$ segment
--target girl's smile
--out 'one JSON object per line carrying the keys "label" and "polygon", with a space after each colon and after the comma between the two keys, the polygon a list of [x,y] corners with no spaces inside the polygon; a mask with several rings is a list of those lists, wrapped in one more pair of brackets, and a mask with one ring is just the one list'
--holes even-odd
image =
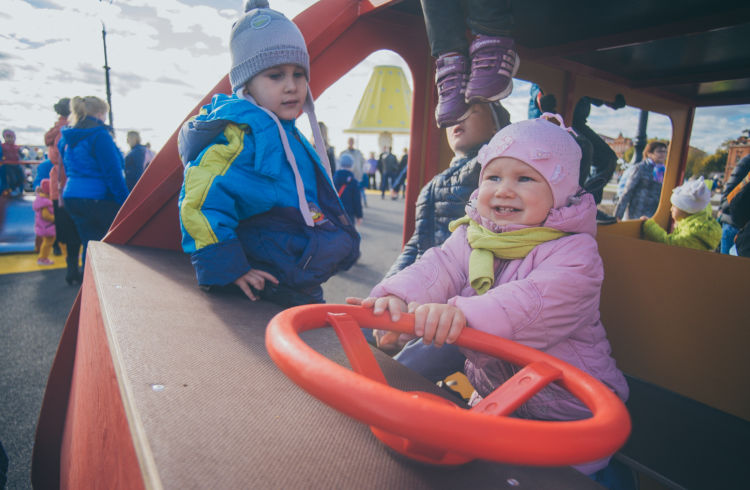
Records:
{"label": "girl's smile", "polygon": [[484,169],[479,187],[477,210],[481,216],[500,226],[508,224],[518,224],[534,226],[539,225],[545,221],[554,201],[550,187],[542,175],[532,167],[522,161],[509,157],[499,157],[489,162]]}

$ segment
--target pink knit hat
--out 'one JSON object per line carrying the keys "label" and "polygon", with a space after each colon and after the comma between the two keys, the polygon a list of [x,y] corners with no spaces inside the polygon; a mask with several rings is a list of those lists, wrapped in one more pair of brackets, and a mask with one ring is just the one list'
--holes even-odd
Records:
{"label": "pink knit hat", "polygon": [[[513,157],[531,166],[543,176],[551,188],[554,202],[553,208],[568,206],[569,199],[579,191],[579,178],[581,155],[581,149],[573,137],[563,125],[560,115],[545,113],[542,117],[511,124],[499,131],[478,153],[478,160],[482,167],[482,173],[489,162],[499,157]],[[544,117],[552,117],[558,120],[561,126],[549,121]]]}
{"label": "pink knit hat", "polygon": [[40,186],[42,193],[49,195],[50,193],[50,179],[46,178],[41,181]]}

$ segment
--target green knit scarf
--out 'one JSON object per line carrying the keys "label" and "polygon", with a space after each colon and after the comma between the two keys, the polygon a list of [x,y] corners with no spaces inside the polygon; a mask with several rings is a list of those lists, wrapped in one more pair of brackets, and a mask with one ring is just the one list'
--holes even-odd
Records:
{"label": "green knit scarf", "polygon": [[501,233],[495,233],[477,223],[468,216],[465,216],[449,223],[449,228],[451,232],[463,224],[468,224],[467,235],[468,242],[472,249],[469,261],[469,277],[472,288],[480,295],[490,289],[494,282],[494,257],[505,259],[520,259],[526,257],[537,245],[571,234],[547,227],[533,227]]}

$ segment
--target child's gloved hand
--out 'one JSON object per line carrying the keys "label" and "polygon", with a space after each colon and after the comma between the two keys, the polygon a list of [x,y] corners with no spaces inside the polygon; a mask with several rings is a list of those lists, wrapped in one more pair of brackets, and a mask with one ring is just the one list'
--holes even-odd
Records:
{"label": "child's gloved hand", "polygon": [[271,274],[265,271],[257,269],[252,269],[235,280],[234,282],[243,292],[247,297],[253,301],[257,300],[258,298],[253,292],[252,287],[257,291],[263,290],[265,286],[265,281],[268,280],[275,284],[278,284],[278,280]]}
{"label": "child's gloved hand", "polygon": [[464,314],[456,307],[451,305],[431,303],[421,305],[415,308],[415,334],[422,337],[424,344],[434,343],[435,347],[440,347],[445,343],[453,344],[466,325],[466,320]]}

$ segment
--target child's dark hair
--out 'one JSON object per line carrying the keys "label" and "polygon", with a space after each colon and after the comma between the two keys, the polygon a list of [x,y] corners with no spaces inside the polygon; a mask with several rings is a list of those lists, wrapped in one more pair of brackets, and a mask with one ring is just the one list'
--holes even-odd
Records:
{"label": "child's dark hair", "polygon": [[658,149],[660,148],[664,148],[665,150],[668,148],[666,143],[661,141],[649,141],[644,150],[644,154],[649,154],[654,152]]}
{"label": "child's dark hair", "polygon": [[53,107],[57,114],[63,117],[67,117],[71,112],[70,107],[70,98],[61,98]]}

